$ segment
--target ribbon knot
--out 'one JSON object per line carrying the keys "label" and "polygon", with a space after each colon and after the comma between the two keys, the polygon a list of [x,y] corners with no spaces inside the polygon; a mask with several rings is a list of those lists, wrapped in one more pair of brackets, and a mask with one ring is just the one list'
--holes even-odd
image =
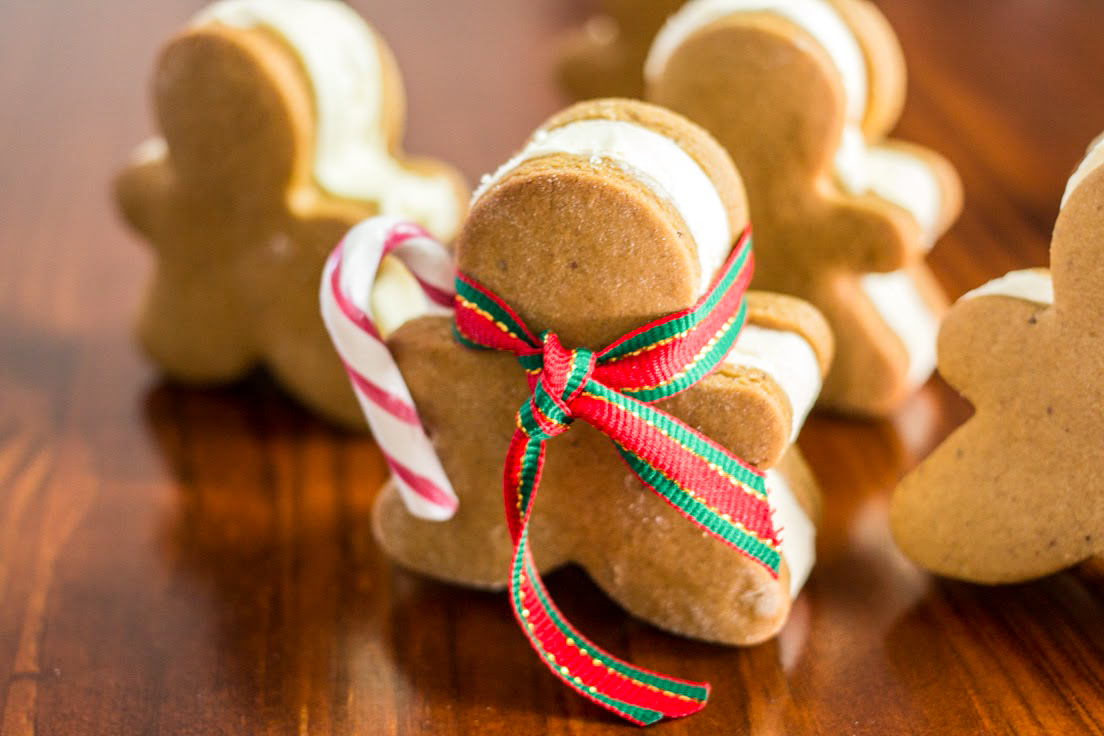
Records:
{"label": "ribbon knot", "polygon": [[518,415],[519,426],[530,436],[545,441],[561,434],[569,428],[575,418],[572,405],[590,381],[596,366],[596,356],[591,350],[583,349],[567,350],[554,333],[547,332],[542,335],[542,347],[539,352],[535,351],[518,356],[518,360],[527,372],[532,396],[520,409]]}
{"label": "ribbon knot", "polygon": [[635,723],[650,724],[667,717],[690,715],[704,707],[710,687],[642,670],[605,653],[570,626],[552,602],[538,573],[529,545],[529,526],[544,464],[547,442],[566,431],[574,420],[583,420],[610,438],[629,468],[643,483],[700,528],[777,576],[781,560],[763,475],[706,436],[650,405],[692,387],[719,366],[732,349],[747,316],[746,293],[754,267],[750,231],[746,231],[707,293],[693,307],[632,332],[600,352],[566,349],[552,332],[538,339],[510,307],[488,290],[461,274],[457,280],[455,335],[467,347],[513,352],[527,373],[531,395],[518,411],[518,425],[504,464],[504,498],[514,550],[510,589],[514,613],[534,649],[554,674],[581,695]]}

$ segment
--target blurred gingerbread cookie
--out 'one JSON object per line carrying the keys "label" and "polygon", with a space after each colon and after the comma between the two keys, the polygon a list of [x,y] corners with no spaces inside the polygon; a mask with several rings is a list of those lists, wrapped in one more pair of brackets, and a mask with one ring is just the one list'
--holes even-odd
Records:
{"label": "blurred gingerbread cookie", "polygon": [[643,65],[652,41],[666,19],[684,4],[686,0],[601,0],[602,12],[588,20],[584,26],[570,35],[564,45],[559,70],[561,85],[575,99],[591,99],[603,97],[618,97],[641,98],[644,94]]}
{"label": "blurred gingerbread cookie", "polygon": [[569,627],[547,599],[539,575],[569,563],[579,564],[625,609],[667,630],[710,641],[751,645],[776,635],[812,566],[820,504],[818,489],[792,442],[815,400],[833,350],[828,326],[812,307],[789,296],[745,292],[753,263],[743,185],[727,154],[704,131],[671,112],[642,103],[603,100],[572,107],[539,128],[523,151],[482,183],[458,241],[456,314],[414,318],[387,335],[376,327],[374,263],[384,254],[401,258],[423,290],[422,304],[439,306],[443,249],[433,258],[423,235],[404,226],[374,220],[351,234],[331,263],[323,288],[323,311],[394,471],[375,508],[375,536],[389,555],[406,567],[448,581],[481,588],[506,589],[530,641],[557,676],[585,696],[639,723],[699,710],[707,690],[632,667],[605,654]]}
{"label": "blurred gingerbread cookie", "polygon": [[886,19],[866,0],[692,0],[671,18],[658,35],[647,59],[648,98],[682,113],[714,134],[733,156],[747,184],[759,260],[755,286],[807,298],[825,314],[837,336],[837,357],[820,398],[824,407],[851,413],[880,416],[892,411],[929,378],[935,366],[935,337],[946,300],[922,258],[961,211],[961,185],[952,167],[938,154],[914,145],[884,139],[900,114],[905,92],[905,70],[899,45]]}
{"label": "blurred gingerbread cookie", "polygon": [[159,59],[154,84],[159,137],[143,145],[115,184],[118,203],[128,222],[151,243],[158,261],[137,328],[142,345],[171,379],[206,384],[236,381],[258,366],[265,366],[291,394],[322,415],[351,426],[363,425],[341,364],[317,314],[317,285],[328,250],[357,222],[381,212],[417,221],[445,240],[453,238],[466,208],[466,186],[453,170],[440,162],[407,158],[399,152],[405,104],[399,72],[386,44],[350,7],[336,0],[225,0],[203,10],[189,28],[168,42]]}
{"label": "blurred gingerbread cookie", "polygon": [[891,520],[898,544],[915,562],[941,575],[983,583],[1021,582],[1054,573],[1104,553],[1104,474],[1100,461],[1104,422],[1104,332],[1104,303],[1099,285],[1104,273],[1104,145],[1098,141],[1070,181],[1051,244],[1052,271],[1037,269],[1011,273],[964,296],[948,315],[939,339],[939,370],[976,407],[976,414],[903,481],[893,497]]}

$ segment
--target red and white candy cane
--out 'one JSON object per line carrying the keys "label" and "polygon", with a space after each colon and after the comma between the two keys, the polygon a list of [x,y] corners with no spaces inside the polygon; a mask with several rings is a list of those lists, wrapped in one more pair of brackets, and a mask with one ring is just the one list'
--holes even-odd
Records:
{"label": "red and white candy cane", "polygon": [[382,336],[371,300],[383,258],[390,255],[402,262],[417,281],[425,298],[425,307],[416,314],[452,315],[455,290],[455,271],[449,252],[421,227],[392,217],[375,217],[359,225],[350,232],[328,260],[321,285],[321,306],[323,318],[351,379],[362,408],[392,472],[393,480],[412,515],[441,522],[454,516],[459,502],[422,424],[408,388]]}

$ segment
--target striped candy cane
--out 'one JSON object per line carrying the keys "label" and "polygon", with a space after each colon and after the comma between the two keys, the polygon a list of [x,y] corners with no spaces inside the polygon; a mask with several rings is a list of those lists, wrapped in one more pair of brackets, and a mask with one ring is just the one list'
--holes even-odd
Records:
{"label": "striped candy cane", "polygon": [[320,299],[323,318],[352,381],[353,387],[404,501],[411,513],[420,518],[437,521],[449,520],[457,511],[458,501],[435,450],[424,429],[407,386],[380,333],[372,306],[372,294],[383,257],[390,255],[400,260],[417,280],[429,306],[422,314],[453,315],[455,272],[449,252],[421,227],[392,217],[375,217],[355,227],[329,257],[323,276]]}

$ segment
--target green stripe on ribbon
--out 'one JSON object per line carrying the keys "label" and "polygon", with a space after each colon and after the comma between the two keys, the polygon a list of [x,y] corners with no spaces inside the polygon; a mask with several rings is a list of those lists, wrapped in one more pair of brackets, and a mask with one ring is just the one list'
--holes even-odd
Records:
{"label": "green stripe on ribbon", "polygon": [[587,381],[590,373],[589,367],[594,354],[592,351],[580,348],[574,351],[571,373],[566,385],[564,392],[564,396],[568,397],[573,396],[582,388],[584,382]]}
{"label": "green stripe on ribbon", "polygon": [[527,331],[525,327],[516,320],[512,314],[482,292],[462,279],[457,279],[457,297],[471,303],[480,311],[490,315],[492,319],[506,327],[508,332],[515,338],[528,342],[526,337]]}
{"label": "green stripe on ribbon", "polygon": [[540,467],[540,460],[543,449],[543,443],[529,436],[519,471],[518,496],[520,511],[520,521],[528,515],[533,500],[533,496]]}
{"label": "green stripe on ribbon", "polygon": [[490,350],[487,347],[479,343],[472,341],[463,334],[454,321],[452,331],[455,339],[466,348],[483,351]]}
{"label": "green stripe on ribbon", "polygon": [[770,544],[724,518],[656,468],[617,443],[618,451],[629,466],[643,481],[698,524],[729,544],[776,573],[781,567],[781,555]]}
{"label": "green stripe on ribbon", "polygon": [[739,337],[745,323],[748,311],[746,300],[741,305],[740,311],[735,319],[719,332],[719,336],[710,348],[703,352],[695,361],[691,367],[668,383],[645,389],[624,388],[621,392],[645,403],[652,403],[675,395],[695,385],[718,366],[728,354]]}
{"label": "green stripe on ribbon", "polygon": [[716,465],[741,484],[752,490],[761,498],[766,499],[766,487],[764,478],[748,467],[734,460],[731,456],[707,442],[670,416],[650,406],[631,399],[593,380],[587,387],[588,393],[640,418],[655,426],[690,452]]}
{"label": "green stripe on ribbon", "polygon": [[653,328],[641,333],[610,351],[603,356],[603,363],[608,363],[671,339],[694,328],[708,317],[716,306],[727,294],[731,286],[747,265],[752,253],[750,238],[747,245],[714,287],[707,298],[691,312],[677,319],[662,323]]}

